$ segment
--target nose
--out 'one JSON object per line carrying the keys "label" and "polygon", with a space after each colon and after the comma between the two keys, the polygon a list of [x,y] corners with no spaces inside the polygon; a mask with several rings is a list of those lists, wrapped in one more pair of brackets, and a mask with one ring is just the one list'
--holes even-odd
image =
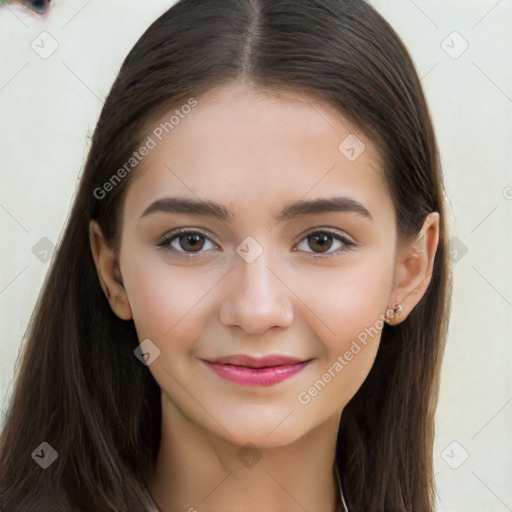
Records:
{"label": "nose", "polygon": [[233,271],[229,273],[228,277],[225,283],[225,292],[221,300],[220,319],[223,325],[239,327],[249,334],[261,334],[273,327],[288,327],[293,321],[293,311],[291,299],[292,292],[280,278],[276,272],[268,267],[268,261],[264,252],[254,261],[249,263],[240,258],[235,261]]}

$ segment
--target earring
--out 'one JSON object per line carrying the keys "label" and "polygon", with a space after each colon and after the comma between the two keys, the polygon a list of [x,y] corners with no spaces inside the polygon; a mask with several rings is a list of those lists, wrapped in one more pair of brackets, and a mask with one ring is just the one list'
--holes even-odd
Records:
{"label": "earring", "polygon": [[386,317],[389,319],[393,319],[395,316],[403,311],[403,307],[400,303],[395,303],[392,308],[388,309],[386,312]]}

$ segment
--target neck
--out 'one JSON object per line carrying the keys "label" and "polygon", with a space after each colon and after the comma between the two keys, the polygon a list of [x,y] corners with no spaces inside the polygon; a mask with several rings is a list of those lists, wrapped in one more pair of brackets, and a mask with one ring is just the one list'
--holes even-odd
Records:
{"label": "neck", "polygon": [[153,479],[148,484],[148,489],[161,512],[193,511],[204,512],[232,511],[257,512],[302,512],[309,509],[318,512],[333,512],[338,502],[339,491],[336,477],[333,472],[337,436],[341,412],[327,420],[313,431],[285,446],[271,447],[240,446],[203,429],[188,419],[162,394],[162,437]]}

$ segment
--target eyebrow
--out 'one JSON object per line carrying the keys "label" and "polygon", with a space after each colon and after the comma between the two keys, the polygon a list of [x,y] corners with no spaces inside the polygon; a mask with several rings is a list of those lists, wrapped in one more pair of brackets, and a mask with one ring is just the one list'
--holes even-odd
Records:
{"label": "eyebrow", "polygon": [[[368,209],[359,202],[349,197],[343,196],[338,197],[322,198],[310,200],[302,200],[286,205],[273,219],[277,221],[283,221],[290,220],[305,215],[318,214],[332,212],[350,212],[355,213],[371,221],[374,221]],[[213,201],[207,200],[198,200],[189,198],[177,197],[168,197],[159,199],[146,208],[141,217],[141,218],[154,213],[174,213],[202,215],[214,217],[224,221],[232,221],[236,218],[234,212],[222,205]]]}

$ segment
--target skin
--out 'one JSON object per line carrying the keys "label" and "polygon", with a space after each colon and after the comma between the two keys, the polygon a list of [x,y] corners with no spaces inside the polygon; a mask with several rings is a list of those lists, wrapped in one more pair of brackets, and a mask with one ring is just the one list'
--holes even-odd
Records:
{"label": "skin", "polygon": [[[370,139],[329,104],[289,92],[278,94],[255,90],[242,83],[230,83],[197,98],[199,103],[145,158],[125,196],[119,253],[106,243],[96,222],[90,222],[91,246],[100,282],[115,313],[124,320],[133,319],[140,340],[149,339],[162,351],[148,368],[162,389],[162,439],[154,478],[147,486],[162,512],[196,509],[200,512],[223,511],[333,511],[337,494],[333,468],[337,432],[343,408],[363,383],[374,361],[380,339],[381,318],[397,302],[404,309],[387,323],[401,323],[422,297],[430,281],[439,234],[439,214],[428,214],[418,239],[406,243],[397,239],[394,206],[380,171],[377,151]],[[235,354],[263,355],[272,353],[312,360],[301,372],[275,386],[246,387],[223,380],[200,360]],[[272,217],[290,202],[345,195],[363,204],[373,219],[352,211],[329,211],[276,222]],[[196,214],[157,212],[141,216],[155,200],[171,196],[216,201],[234,212],[232,221]],[[355,356],[306,404],[298,400],[352,345],[362,331],[373,326],[380,327]],[[191,258],[156,245],[163,236],[177,228],[189,228],[204,235]],[[355,161],[349,161],[337,147],[350,134],[355,134],[367,147]],[[250,264],[237,253],[236,248],[250,235],[264,251]],[[332,236],[321,248],[310,235],[326,229],[357,244],[349,248]],[[184,238],[172,241],[175,250],[194,251]],[[321,259],[322,250],[332,256]]]}

